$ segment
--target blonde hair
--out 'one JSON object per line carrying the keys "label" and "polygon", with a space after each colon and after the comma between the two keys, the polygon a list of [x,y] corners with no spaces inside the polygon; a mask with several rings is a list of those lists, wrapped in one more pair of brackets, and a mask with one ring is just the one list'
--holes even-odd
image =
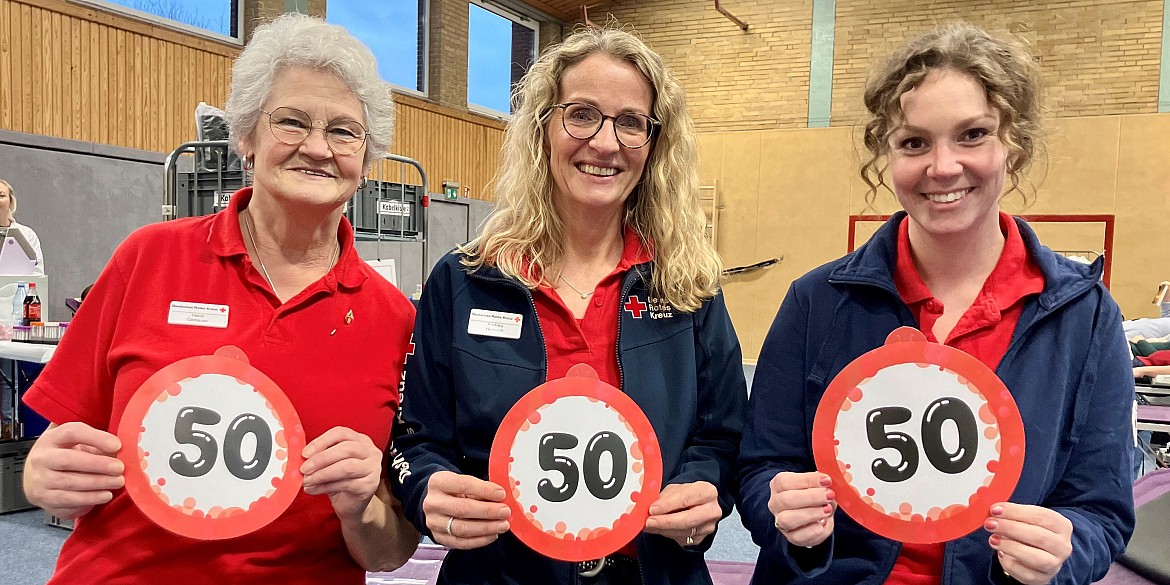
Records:
{"label": "blonde hair", "polygon": [[651,115],[662,123],[652,140],[643,175],[626,202],[624,225],[638,234],[643,243],[654,250],[651,294],[664,300],[680,311],[693,311],[717,292],[722,266],[717,253],[705,236],[706,219],[699,202],[697,148],[693,123],[686,110],[682,87],[657,54],[631,33],[611,28],[578,30],[558,45],[547,48],[513,91],[514,115],[505,133],[501,166],[493,182],[496,206],[479,237],[460,248],[463,264],[473,270],[492,265],[532,289],[546,283],[545,269],[558,266],[563,259],[564,224],[553,203],[549,156],[545,147],[550,108],[557,102],[563,72],[594,54],[608,55],[633,65],[646,77],[654,92]]}
{"label": "blonde hair", "polygon": [[1041,93],[1042,87],[1039,67],[1023,42],[1012,37],[991,34],[969,23],[960,22],[943,25],[910,41],[892,54],[871,73],[864,90],[864,102],[869,114],[864,133],[864,143],[871,156],[860,168],[861,177],[870,188],[866,201],[872,204],[879,187],[889,188],[884,178],[885,164],[878,161],[888,154],[890,136],[896,129],[902,116],[900,100],[903,94],[919,86],[932,70],[949,69],[970,76],[983,86],[988,102],[1000,115],[999,138],[1007,149],[1006,166],[1012,184],[1006,193],[1019,190],[1022,174],[1044,148],[1041,123],[1042,114]]}
{"label": "blonde hair", "polygon": [[6,188],[10,201],[9,210],[9,219],[13,216],[17,206],[17,201],[15,196],[15,192],[11,184],[0,178],[0,186]]}

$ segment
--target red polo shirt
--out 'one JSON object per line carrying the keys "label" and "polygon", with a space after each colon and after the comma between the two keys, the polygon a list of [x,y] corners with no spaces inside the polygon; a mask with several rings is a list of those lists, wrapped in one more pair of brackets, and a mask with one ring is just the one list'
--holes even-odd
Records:
{"label": "red polo shirt", "polygon": [[[624,232],[624,245],[621,258],[614,270],[596,285],[583,318],[577,319],[552,287],[540,286],[532,293],[545,343],[548,362],[547,381],[562,378],[572,366],[583,363],[592,367],[598,374],[600,380],[618,388],[621,384],[616,347],[619,321],[622,308],[621,290],[623,277],[632,266],[653,260],[653,256],[634,231],[627,228]],[[636,548],[632,542],[617,552],[631,556],[637,556]]]}
{"label": "red polo shirt", "polygon": [[[237,215],[253,195],[250,187],[234,194],[228,209],[213,215],[153,224],[137,230],[117,249],[77,314],[53,358],[23,400],[55,424],[77,421],[115,433],[129,400],[150,376],[181,359],[212,354],[228,344],[242,350],[251,365],[276,382],[295,407],[309,441],[335,426],[346,426],[370,437],[380,449],[387,445],[399,398],[399,382],[416,312],[407,298],[357,256],[349,222],[342,218],[337,235],[342,248],[337,262],[329,272],[282,305],[247,255]],[[196,540],[171,533],[144,516],[125,490],[115,490],[113,500],[83,515],[63,547],[51,583],[194,584],[212,583],[305,585],[323,583],[365,584],[365,572],[350,556],[329,497],[299,492],[287,510],[269,525],[243,536],[222,540]],[[221,305],[229,311],[222,328],[169,323],[171,301]]]}
{"label": "red polo shirt", "polygon": [[[963,314],[945,341],[945,345],[959,349],[976,357],[994,372],[1008,347],[1027,297],[1042,292],[1044,279],[1039,267],[1028,254],[1016,223],[1010,215],[1000,212],[999,221],[1001,230],[1005,237],[1005,245],[998,262],[972,304]],[[932,331],[944,308],[927,287],[913,261],[908,234],[908,217],[899,226],[897,262],[894,280],[900,296],[918,320],[919,328],[930,342],[939,343]],[[921,544],[905,543],[885,584],[890,585],[940,585],[946,544]]]}

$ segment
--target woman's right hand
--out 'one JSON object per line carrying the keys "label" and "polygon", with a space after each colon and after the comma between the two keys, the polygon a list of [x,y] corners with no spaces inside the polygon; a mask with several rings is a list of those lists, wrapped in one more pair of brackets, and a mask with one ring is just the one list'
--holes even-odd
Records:
{"label": "woman's right hand", "polygon": [[793,546],[812,547],[825,541],[832,533],[834,526],[835,497],[829,476],[818,472],[804,473],[780,472],[770,482],[771,494],[767,505],[774,517],[774,525]]}
{"label": "woman's right hand", "polygon": [[57,426],[50,426],[37,440],[26,459],[23,472],[23,487],[29,502],[60,518],[73,519],[85,514],[98,505],[108,503],[113,497],[113,491],[124,486],[124,465],[115,455],[121,447],[120,440],[114,435],[79,422],[70,422]]}
{"label": "woman's right hand", "polygon": [[505,492],[499,485],[468,475],[462,475],[447,471],[435,472],[429,479],[427,493],[422,504],[427,526],[436,542],[454,549],[473,549],[488,545],[509,529],[510,508],[503,503]]}

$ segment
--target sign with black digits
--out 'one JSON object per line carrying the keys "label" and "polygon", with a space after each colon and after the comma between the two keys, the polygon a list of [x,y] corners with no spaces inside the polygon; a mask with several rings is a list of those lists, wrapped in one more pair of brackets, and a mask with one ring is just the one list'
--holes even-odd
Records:
{"label": "sign with black digits", "polygon": [[229,345],[209,355],[187,358],[166,366],[146,380],[128,403],[117,431],[123,445],[118,457],[125,463],[126,490],[139,508],[157,524],[180,535],[206,540],[230,538],[246,534],[267,525],[288,508],[303,484],[300,469],[306,439],[297,414],[288,398],[272,380],[250,365],[241,349]]}
{"label": "sign with black digits", "polygon": [[917,329],[901,327],[890,334],[885,345],[856,358],[831,381],[818,407],[812,433],[814,459],[818,469],[832,478],[841,510],[873,532],[899,541],[918,543],[944,542],[967,534],[983,525],[992,504],[1007,500],[1017,484],[1023,465],[1025,441],[1022,420],[1010,392],[991,370],[974,357],[954,348],[928,341]]}
{"label": "sign with black digits", "polygon": [[621,548],[643,530],[651,503],[657,499],[662,483],[662,462],[657,438],[642,410],[625,393],[597,379],[596,371],[581,363],[570,370],[567,377],[545,383],[526,394],[505,416],[491,448],[488,479],[506,488],[506,503],[512,509],[511,530],[524,544],[544,555],[566,561],[582,561],[600,558]]}

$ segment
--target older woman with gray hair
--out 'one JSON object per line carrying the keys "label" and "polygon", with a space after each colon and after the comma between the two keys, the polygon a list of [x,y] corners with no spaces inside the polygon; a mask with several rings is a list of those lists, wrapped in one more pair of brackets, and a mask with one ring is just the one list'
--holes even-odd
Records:
{"label": "older woman with gray hair", "polygon": [[[232,141],[254,178],[254,186],[237,191],[224,212],[147,226],[132,234],[117,250],[75,318],[57,353],[24,400],[54,423],[35,444],[25,465],[24,487],[30,501],[57,516],[82,520],[63,547],[52,583],[92,582],[155,583],[199,581],[213,583],[364,583],[364,570],[389,570],[406,562],[419,540],[382,480],[383,449],[389,440],[414,313],[408,299],[359,259],[343,208],[388,145],[392,128],[391,88],[378,77],[373,54],[343,29],[303,15],[286,15],[258,28],[235,64],[227,110]],[[170,419],[164,419],[163,447],[143,448],[147,421],[158,409],[136,414],[135,404],[164,402],[167,396],[142,395],[192,357],[225,356],[244,361],[253,387],[266,387],[265,406],[287,402],[304,430],[303,443],[294,428],[270,437],[252,427],[241,435],[231,405],[188,390],[187,381],[204,377],[184,369],[167,391],[188,405],[174,415],[173,445]],[[182,492],[181,481],[147,474],[151,450],[170,455],[169,465],[186,480],[223,465],[236,477],[195,495]],[[251,505],[213,507],[205,500],[226,500],[251,487],[256,462],[277,445],[270,467],[283,470]],[[288,492],[291,461],[298,461],[303,487]],[[287,507],[261,519],[252,513],[287,497]],[[183,526],[167,519],[172,504],[190,517]],[[126,435],[123,419],[144,421],[139,434]]]}

